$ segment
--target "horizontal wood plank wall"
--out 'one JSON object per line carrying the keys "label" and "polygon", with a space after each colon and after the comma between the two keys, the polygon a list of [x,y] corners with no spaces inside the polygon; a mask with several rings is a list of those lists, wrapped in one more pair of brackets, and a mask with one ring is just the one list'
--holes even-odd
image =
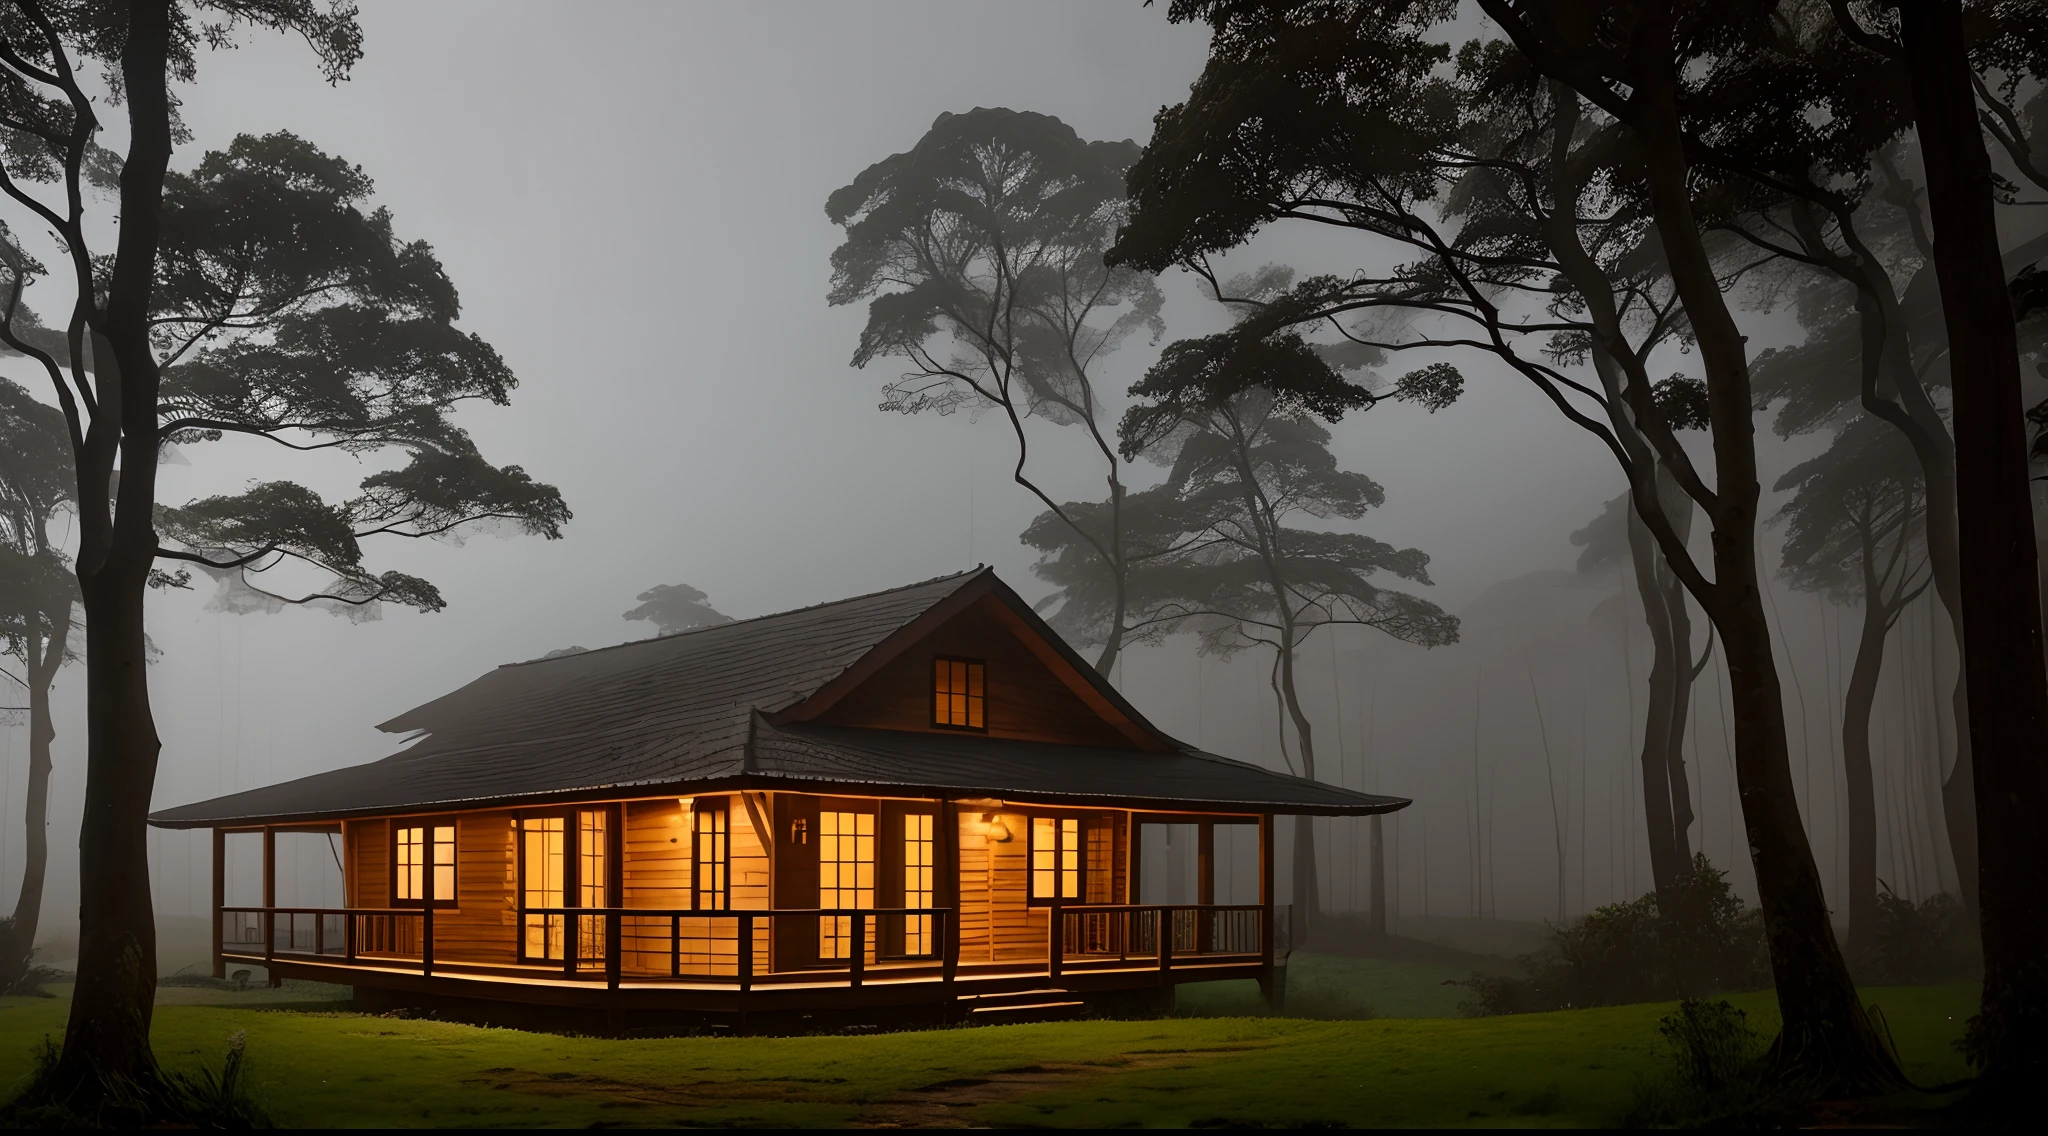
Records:
{"label": "horizontal wood plank wall", "polygon": [[479,812],[457,816],[457,908],[437,910],[435,918],[435,953],[438,960],[510,965],[517,962],[516,825],[510,812]]}
{"label": "horizontal wood plank wall", "polygon": [[1009,841],[986,844],[990,854],[990,916],[994,962],[1044,962],[1048,946],[1048,913],[1046,908],[1032,908],[1028,902],[1029,835],[1030,815],[1005,809],[997,814],[1010,835]]}
{"label": "horizontal wood plank wall", "polygon": [[356,906],[371,908],[389,907],[390,903],[389,821],[381,819],[354,822],[349,827],[349,833],[354,842],[352,862],[356,868],[354,886]]}
{"label": "horizontal wood plank wall", "polygon": [[956,903],[959,941],[959,960],[970,963],[993,962],[992,944],[990,933],[989,882],[990,846],[986,836],[987,826],[982,819],[984,813],[972,806],[962,806],[958,815],[958,867]]}
{"label": "horizontal wood plank wall", "polygon": [[[631,908],[674,909],[691,907],[691,855],[690,815],[675,798],[625,803],[625,858],[623,866],[624,893],[619,906]],[[671,966],[671,921],[666,917],[622,920],[622,968],[627,974],[667,975]]]}
{"label": "horizontal wood plank wall", "polygon": [[933,657],[944,655],[986,660],[987,735],[1049,742],[1131,748],[1131,740],[1088,707],[992,614],[991,606],[1001,602],[991,597],[981,601],[908,650],[847,695],[818,720],[832,724],[925,732],[948,733],[933,726]]}

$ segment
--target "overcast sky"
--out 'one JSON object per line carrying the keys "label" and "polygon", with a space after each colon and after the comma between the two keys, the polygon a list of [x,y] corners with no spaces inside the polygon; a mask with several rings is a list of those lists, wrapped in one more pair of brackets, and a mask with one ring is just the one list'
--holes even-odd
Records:
{"label": "overcast sky", "polygon": [[[293,131],[365,167],[403,236],[432,242],[464,297],[463,326],[494,343],[522,379],[511,405],[463,414],[488,454],[560,487],[576,516],[560,542],[484,536],[463,544],[372,548],[373,563],[429,575],[450,603],[435,616],[395,610],[361,626],[315,611],[236,617],[206,610],[208,588],[152,598],[150,633],[165,655],[152,674],[164,755],[155,800],[170,805],[381,756],[394,747],[373,725],[504,662],[651,634],[619,617],[652,584],[691,582],[729,615],[748,616],[880,589],[988,562],[1029,598],[1043,594],[1015,537],[1036,510],[1006,476],[1013,445],[997,419],[886,416],[875,408],[890,366],[848,367],[863,311],[827,307],[828,259],[840,233],[823,215],[825,197],[872,162],[912,146],[939,113],[997,105],[1056,114],[1088,138],[1147,138],[1155,111],[1182,98],[1201,66],[1207,36],[1133,0],[906,3],[476,3],[364,0],[365,57],[348,83],[326,86],[301,43],[247,34],[239,50],[205,56],[183,110],[196,138],[177,155],[182,167],[241,132]],[[1337,426],[1340,458],[1386,485],[1387,506],[1362,526],[1381,539],[1430,553],[1436,601],[1457,611],[1498,581],[1574,563],[1569,536],[1623,486],[1610,458],[1516,380],[1475,367],[1465,402],[1435,416],[1391,404]],[[365,472],[345,457],[285,461],[259,444],[220,443],[165,471],[164,500],[233,489],[254,477],[294,476],[340,496]],[[1218,744],[1184,646],[1134,654],[1121,681],[1170,730]],[[61,681],[51,920],[69,919],[83,743],[76,668]],[[1035,468],[1061,496],[1099,495],[1099,474],[1075,442],[1047,429]],[[19,791],[25,730],[6,729],[8,792],[0,838],[0,898],[11,898],[20,861]],[[1246,269],[1267,258],[1330,271],[1358,267],[1353,249],[1270,240],[1237,260]],[[1210,331],[1213,321],[1182,277],[1167,277],[1169,337]],[[1111,359],[1105,386],[1120,392],[1157,352],[1137,340]],[[205,871],[197,841],[164,841],[163,881]],[[1264,664],[1244,670],[1247,708],[1262,696]],[[1262,746],[1266,727],[1247,719],[1236,740]]]}

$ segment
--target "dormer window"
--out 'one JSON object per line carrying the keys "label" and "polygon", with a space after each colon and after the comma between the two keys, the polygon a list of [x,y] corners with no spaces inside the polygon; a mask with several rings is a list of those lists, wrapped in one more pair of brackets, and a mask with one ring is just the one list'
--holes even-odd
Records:
{"label": "dormer window", "polygon": [[985,665],[983,661],[957,658],[937,657],[934,661],[933,725],[941,728],[986,731],[985,700]]}

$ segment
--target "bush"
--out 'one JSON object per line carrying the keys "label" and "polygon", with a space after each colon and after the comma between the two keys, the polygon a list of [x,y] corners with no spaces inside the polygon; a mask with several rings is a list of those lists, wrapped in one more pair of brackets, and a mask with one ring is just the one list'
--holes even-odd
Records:
{"label": "bush", "polygon": [[0,916],[0,995],[51,996],[41,989],[42,985],[63,976],[55,968],[33,965],[34,949],[24,936],[18,934],[15,919],[11,916]]}
{"label": "bush", "polygon": [[1519,959],[1524,974],[1517,977],[1474,976],[1458,983],[1474,993],[1464,1006],[1468,1013],[1481,1016],[1686,998],[1767,986],[1770,979],[1760,916],[1735,895],[1721,872],[1701,854],[1661,902],[1654,892],[1628,902],[1604,906],[1579,919],[1551,929],[1551,944]]}
{"label": "bush", "polygon": [[1766,1042],[1747,1022],[1745,1014],[1725,1001],[1708,1002],[1689,998],[1681,1001],[1676,1011],[1659,1019],[1659,1029],[1669,1064],[1663,1073],[1639,1084],[1625,1127],[1686,1127],[1715,1126],[1759,1112],[1764,1102],[1759,1071]]}
{"label": "bush", "polygon": [[1877,901],[1871,957],[1862,969],[1870,970],[1863,980],[1878,984],[1921,985],[1976,979],[1981,973],[1981,951],[1973,925],[1960,902],[1952,895],[1941,893],[1918,903],[1899,896],[1884,884]]}

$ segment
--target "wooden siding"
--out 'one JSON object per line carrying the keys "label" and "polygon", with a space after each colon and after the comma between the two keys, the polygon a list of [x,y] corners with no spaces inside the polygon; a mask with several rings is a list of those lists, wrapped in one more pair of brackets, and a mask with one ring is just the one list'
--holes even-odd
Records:
{"label": "wooden siding", "polygon": [[1132,748],[1131,739],[1091,709],[1023,643],[998,616],[993,607],[1001,602],[990,596],[974,605],[884,666],[817,719],[822,723],[908,731],[950,733],[933,725],[933,657],[943,655],[985,660],[988,736],[1071,744]]}
{"label": "wooden siding", "polygon": [[516,859],[516,824],[510,812],[465,813],[455,818],[457,830],[457,907],[437,910],[435,918],[435,953],[440,960],[512,965],[517,959]]}
{"label": "wooden siding", "polygon": [[622,907],[673,909],[691,907],[691,869],[692,865],[689,814],[674,797],[654,800],[627,802]]}
{"label": "wooden siding", "polygon": [[348,882],[355,906],[369,908],[390,907],[390,821],[382,819],[351,822],[347,827],[347,838],[350,844],[351,862],[355,869]]}

